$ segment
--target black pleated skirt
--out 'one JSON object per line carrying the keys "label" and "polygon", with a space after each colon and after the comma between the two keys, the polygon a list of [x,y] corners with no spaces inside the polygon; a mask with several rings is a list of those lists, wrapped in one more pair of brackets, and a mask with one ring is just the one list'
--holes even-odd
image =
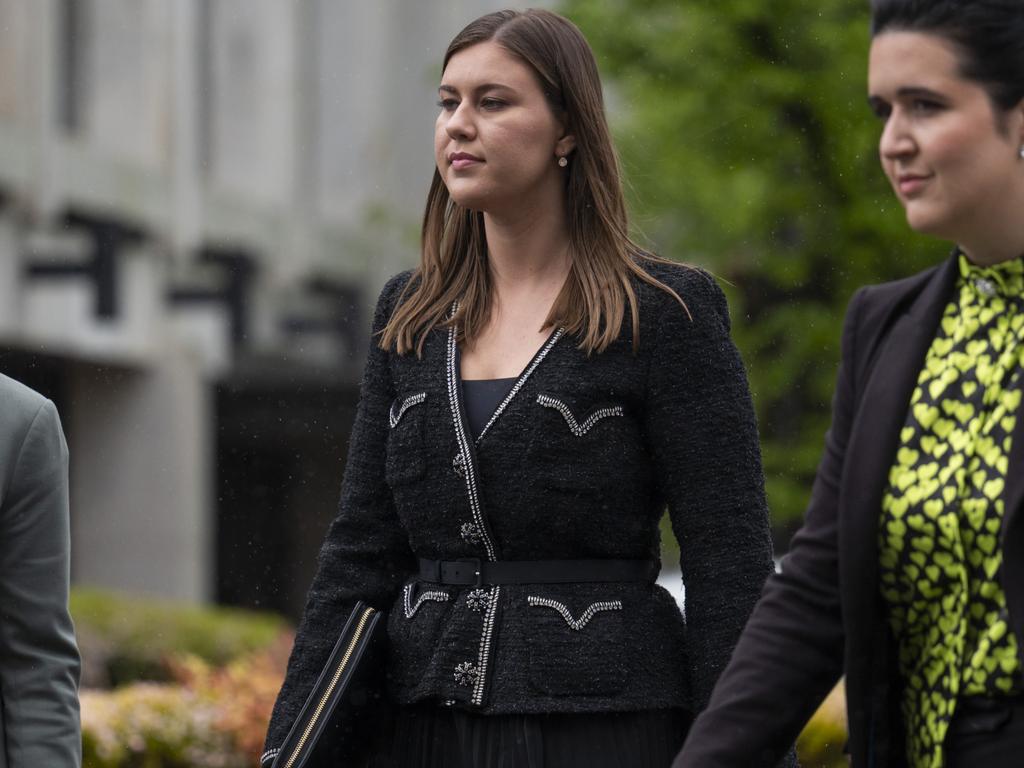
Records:
{"label": "black pleated skirt", "polygon": [[691,721],[690,715],[682,710],[658,710],[618,713],[504,715],[483,716],[455,709],[432,706],[405,707],[399,711],[390,740],[390,754],[378,764],[399,768],[586,768],[668,768],[682,745]]}

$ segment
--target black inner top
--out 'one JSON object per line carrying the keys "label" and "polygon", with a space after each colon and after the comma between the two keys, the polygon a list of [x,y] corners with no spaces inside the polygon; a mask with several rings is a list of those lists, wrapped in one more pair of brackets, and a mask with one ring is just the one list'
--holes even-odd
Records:
{"label": "black inner top", "polygon": [[464,402],[470,429],[474,439],[478,438],[497,408],[511,390],[517,379],[513,378],[506,378],[462,381]]}

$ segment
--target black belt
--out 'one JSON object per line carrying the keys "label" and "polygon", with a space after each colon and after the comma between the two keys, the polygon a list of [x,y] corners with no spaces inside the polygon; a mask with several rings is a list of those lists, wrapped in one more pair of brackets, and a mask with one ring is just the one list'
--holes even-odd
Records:
{"label": "black belt", "polygon": [[432,560],[420,558],[419,563],[419,578],[427,582],[452,585],[478,585],[537,584],[602,582],[652,582],[656,579],[659,568],[658,562],[653,560],[552,560],[530,561],[484,561],[475,558],[455,560]]}
{"label": "black belt", "polygon": [[1024,695],[998,697],[968,696],[958,699],[953,717],[948,727],[947,738],[951,740],[994,733],[1002,729],[1012,718],[1024,716]]}

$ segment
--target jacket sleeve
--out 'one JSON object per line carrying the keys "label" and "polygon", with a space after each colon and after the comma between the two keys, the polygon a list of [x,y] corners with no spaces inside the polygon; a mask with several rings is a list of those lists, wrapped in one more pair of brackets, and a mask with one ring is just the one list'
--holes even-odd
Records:
{"label": "jacket sleeve", "polygon": [[0,704],[3,718],[2,733],[8,768],[34,768],[38,766],[76,768],[82,763],[78,689],[80,662],[68,605],[70,544],[68,474],[68,452],[55,406],[46,400],[34,415],[18,451],[0,513]]}
{"label": "jacket sleeve", "polygon": [[646,430],[658,480],[681,549],[680,563],[685,591],[686,640],[693,712],[703,709],[772,568],[771,541],[756,423],[743,364],[729,334],[729,319],[725,296],[711,277],[700,270],[688,270],[676,289],[687,305],[685,311],[673,297],[663,297],[649,374]]}
{"label": "jacket sleeve", "polygon": [[673,768],[733,768],[737,766],[771,766],[780,758],[841,675],[844,644],[839,592],[837,511],[844,460],[856,404],[853,378],[857,313],[861,292],[851,300],[843,330],[842,357],[833,402],[833,414],[804,523],[793,539],[780,573],[772,576],[707,707],[695,723]]}
{"label": "jacket sleeve", "polygon": [[282,686],[272,713],[262,763],[271,762],[313,687],[353,607],[360,599],[379,609],[389,608],[400,585],[415,568],[406,533],[399,522],[385,477],[385,456],[389,409],[394,396],[387,353],[378,346],[378,334],[390,316],[396,298],[405,280],[404,275],[392,279],[385,287],[376,307],[371,341],[343,479],[338,514],[330,526],[318,557],[318,570],[311,585]]}

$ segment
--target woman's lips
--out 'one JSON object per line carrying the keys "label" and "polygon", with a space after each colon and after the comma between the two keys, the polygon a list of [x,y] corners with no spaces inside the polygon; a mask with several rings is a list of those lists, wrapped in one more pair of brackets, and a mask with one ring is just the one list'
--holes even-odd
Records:
{"label": "woman's lips", "polygon": [[456,170],[462,170],[483,163],[482,159],[467,153],[455,153],[449,156],[449,161],[452,167]]}
{"label": "woman's lips", "polygon": [[931,178],[930,176],[908,174],[897,177],[897,187],[899,192],[902,196],[909,197],[919,193]]}

